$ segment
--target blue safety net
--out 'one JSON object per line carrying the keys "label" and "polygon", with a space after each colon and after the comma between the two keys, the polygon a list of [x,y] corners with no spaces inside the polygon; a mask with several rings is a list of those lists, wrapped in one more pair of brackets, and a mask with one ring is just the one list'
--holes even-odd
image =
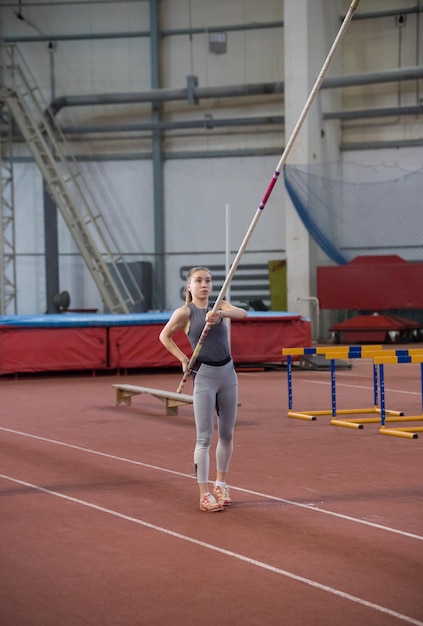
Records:
{"label": "blue safety net", "polygon": [[407,261],[423,261],[423,167],[412,171],[396,166],[373,166],[354,163],[328,163],[305,165],[286,165],[283,172],[286,189],[300,217],[311,236],[335,263],[345,264],[357,256],[370,255],[398,255]]}

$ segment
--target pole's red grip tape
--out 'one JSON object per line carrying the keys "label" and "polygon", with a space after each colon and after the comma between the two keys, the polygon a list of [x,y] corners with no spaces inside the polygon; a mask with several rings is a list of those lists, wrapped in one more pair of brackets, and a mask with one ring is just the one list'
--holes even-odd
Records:
{"label": "pole's red grip tape", "polygon": [[261,202],[259,206],[259,209],[263,210],[271,193],[278,179],[279,175],[280,172],[276,171],[275,171],[265,193]]}

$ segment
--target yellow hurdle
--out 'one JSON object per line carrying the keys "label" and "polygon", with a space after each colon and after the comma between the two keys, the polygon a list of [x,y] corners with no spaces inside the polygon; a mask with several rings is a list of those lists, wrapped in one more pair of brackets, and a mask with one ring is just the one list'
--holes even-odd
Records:
{"label": "yellow hurdle", "polygon": [[[423,349],[384,349],[381,344],[373,345],[337,346],[282,348],[282,355],[287,357],[288,375],[288,417],[311,421],[315,421],[317,417],[327,415],[331,416],[331,424],[356,429],[362,429],[364,424],[381,422],[381,409],[378,402],[378,377],[376,363],[378,357],[396,359],[409,354],[417,359],[419,352],[423,356]],[[292,377],[292,358],[305,355],[321,355],[327,360],[331,362],[331,376],[332,408],[328,410],[293,411]],[[355,358],[373,358],[374,404],[370,407],[345,409],[337,409],[336,404],[335,359],[352,359]],[[394,410],[388,410],[384,407],[384,422],[391,421],[398,421],[398,418],[404,415],[402,411]],[[338,419],[338,415],[360,415],[360,417]],[[362,417],[367,414],[378,414],[374,417]]]}
{"label": "yellow hurdle", "polygon": [[[374,360],[376,366],[379,366],[379,373],[381,384],[381,423],[380,434],[416,439],[419,432],[423,432],[423,426],[410,426],[392,427],[386,428],[385,423],[387,420],[385,414],[385,392],[384,369],[384,364],[420,363],[421,379],[422,406],[423,408],[423,348],[409,350],[407,355],[378,355]],[[423,414],[420,415],[408,416],[389,421],[404,422],[410,422],[423,421]]]}

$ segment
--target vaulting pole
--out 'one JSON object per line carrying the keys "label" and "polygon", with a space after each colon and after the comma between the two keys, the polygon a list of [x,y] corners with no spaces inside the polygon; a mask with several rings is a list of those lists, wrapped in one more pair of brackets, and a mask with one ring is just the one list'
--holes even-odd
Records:
{"label": "vaulting pole", "polygon": [[[277,180],[313,102],[320,88],[336,50],[346,31],[358,6],[360,0],[353,0],[318,76],[301,114],[286,145],[278,164],[255,214],[239,250],[229,271],[217,298],[212,311],[216,312],[219,308],[256,226],[258,221],[261,216]],[[177,389],[177,393],[181,392],[185,384],[189,374],[200,352],[211,326],[206,324],[195,348],[182,379]]]}
{"label": "vaulting pole", "polygon": [[[225,270],[227,276],[230,269],[230,245],[231,239],[230,218],[231,208],[229,203],[226,203],[225,208],[226,242],[225,249],[226,247],[225,260]],[[227,325],[228,331],[229,347],[231,350],[231,321],[228,317],[224,321]],[[230,302],[230,285],[227,290],[227,298]]]}

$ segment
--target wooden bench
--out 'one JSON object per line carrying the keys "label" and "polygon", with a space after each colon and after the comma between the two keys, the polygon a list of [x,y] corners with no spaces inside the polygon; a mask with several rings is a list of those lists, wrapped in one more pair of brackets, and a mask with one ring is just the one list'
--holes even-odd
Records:
{"label": "wooden bench", "polygon": [[189,395],[175,392],[126,384],[114,384],[113,386],[116,390],[116,407],[123,403],[128,406],[131,406],[132,396],[142,394],[149,394],[165,402],[166,411],[166,415],[174,416],[178,414],[178,407],[182,405],[188,405],[193,403],[193,397]]}

